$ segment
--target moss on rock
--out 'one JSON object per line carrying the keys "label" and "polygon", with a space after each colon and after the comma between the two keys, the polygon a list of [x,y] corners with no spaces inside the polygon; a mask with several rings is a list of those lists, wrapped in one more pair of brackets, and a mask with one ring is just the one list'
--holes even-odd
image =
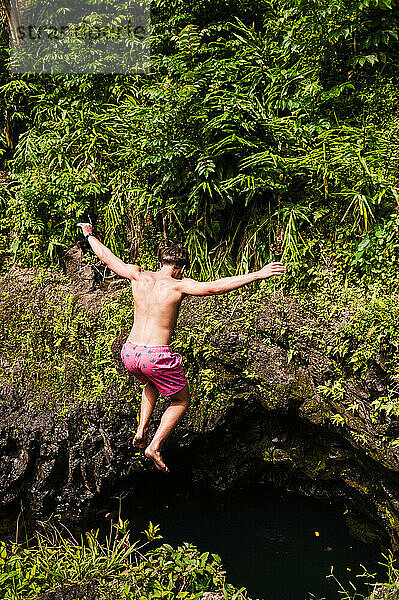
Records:
{"label": "moss on rock", "polygon": [[[396,498],[388,483],[392,473],[399,473],[399,447],[394,442],[399,439],[393,383],[396,376],[396,313],[391,302],[379,300],[365,310],[357,295],[347,292],[289,298],[264,285],[253,291],[238,290],[226,296],[184,300],[173,347],[182,354],[192,394],[192,405],[169,443],[177,449],[203,443],[215,433],[215,444],[221,445],[227,423],[238,421],[230,442],[243,448],[240,454],[231,452],[225,460],[237,463],[214,478],[227,487],[245,472],[261,478],[265,468],[288,470],[320,488],[339,485],[343,495],[361,499],[391,531],[393,540],[399,537]],[[0,280],[0,383],[2,398],[2,429],[8,442],[2,450],[3,474],[10,468],[8,444],[21,450],[28,435],[37,436],[35,446],[42,455],[43,486],[48,478],[62,472],[67,486],[92,490],[85,497],[89,502],[102,488],[107,460],[111,461],[114,483],[127,456],[124,447],[133,431],[140,400],[140,387],[129,377],[120,360],[120,349],[133,321],[134,309],[130,288],[123,280],[106,289],[100,288],[89,270],[79,262],[79,252],[74,252],[75,263],[68,265],[67,273],[13,269]],[[66,473],[60,455],[66,452],[69,462],[80,448],[86,448],[84,461],[77,460],[73,472]],[[244,424],[255,402],[260,411],[250,431]],[[104,423],[103,434],[90,417],[94,406]],[[131,471],[145,468],[139,457],[131,456]],[[286,427],[284,419],[292,419],[285,439],[275,430]],[[109,433],[112,423],[124,423],[119,432]],[[92,461],[98,447],[99,468],[93,470]],[[162,402],[154,415],[153,428],[166,402]],[[14,415],[30,413],[32,421],[17,419]],[[385,516],[384,502],[389,502],[391,518]],[[79,412],[82,420],[76,428],[72,421]],[[10,498],[27,493],[24,485]],[[21,454],[21,474],[11,477],[26,477]],[[48,506],[58,506],[54,495]],[[5,485],[3,498],[9,493]],[[52,426],[39,425],[45,421]]]}

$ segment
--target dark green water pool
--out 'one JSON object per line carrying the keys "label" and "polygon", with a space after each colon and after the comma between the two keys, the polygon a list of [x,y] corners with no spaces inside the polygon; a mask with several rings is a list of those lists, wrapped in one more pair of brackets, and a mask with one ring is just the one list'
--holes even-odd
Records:
{"label": "dark green water pool", "polygon": [[[378,563],[384,560],[380,547],[365,543],[353,537],[346,526],[344,515],[326,503],[298,496],[283,496],[273,489],[254,488],[241,492],[226,494],[204,493],[200,495],[181,481],[148,473],[121,502],[117,497],[103,502],[79,525],[73,529],[75,534],[99,527],[102,537],[109,533],[109,519],[117,517],[121,505],[121,518],[129,520],[133,539],[145,539],[141,532],[148,527],[149,521],[160,526],[163,538],[160,543],[166,542],[175,547],[184,542],[194,543],[200,550],[218,554],[227,573],[227,580],[238,588],[245,587],[251,599],[280,600],[342,600],[338,583],[328,576],[331,570],[345,589],[355,594],[350,582],[357,588],[356,600],[360,600],[371,592],[371,588],[364,585],[364,578],[356,576],[364,573],[363,564],[370,573],[378,574],[373,581],[386,582],[386,568]],[[0,539],[15,539],[16,514],[0,517]],[[20,526],[22,539],[24,535],[21,521]],[[105,520],[104,513],[112,512]]]}
{"label": "dark green water pool", "polygon": [[149,521],[160,525],[163,541],[175,546],[185,541],[193,543],[202,550],[220,555],[229,581],[237,587],[246,587],[251,598],[263,598],[267,600],[301,600],[316,599],[337,600],[341,598],[338,584],[331,578],[326,578],[331,572],[332,565],[336,576],[346,589],[351,590],[350,581],[356,586],[357,591],[365,594],[371,590],[362,584],[363,578],[355,577],[363,572],[362,564],[371,572],[378,572],[377,582],[385,580],[387,570],[377,563],[382,560],[381,552],[377,547],[361,542],[350,535],[343,517],[327,505],[317,501],[299,497],[284,497],[257,489],[223,496],[211,494],[196,496],[186,492],[174,492],[155,485],[153,494],[140,506],[129,504],[128,499],[124,501],[123,517],[130,520],[133,537],[139,537],[140,532],[147,527]]}

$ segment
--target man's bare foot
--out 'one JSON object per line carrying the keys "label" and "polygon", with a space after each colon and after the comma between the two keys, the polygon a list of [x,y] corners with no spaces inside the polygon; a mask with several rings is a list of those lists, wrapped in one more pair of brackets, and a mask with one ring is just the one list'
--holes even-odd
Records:
{"label": "man's bare foot", "polygon": [[147,430],[142,431],[144,432],[138,431],[137,431],[133,439],[132,443],[134,447],[143,448],[145,447],[146,443],[146,436]]}
{"label": "man's bare foot", "polygon": [[154,450],[156,449],[151,448],[151,445],[146,448],[145,452],[145,456],[152,459],[154,462],[157,469],[165,472],[169,472],[169,470],[165,463],[164,463],[160,453],[159,450]]}

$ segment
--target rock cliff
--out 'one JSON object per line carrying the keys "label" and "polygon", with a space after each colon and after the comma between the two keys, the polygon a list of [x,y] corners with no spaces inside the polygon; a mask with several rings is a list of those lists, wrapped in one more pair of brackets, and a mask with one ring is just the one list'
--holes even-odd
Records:
{"label": "rock cliff", "polygon": [[[373,330],[366,340],[356,305],[331,294],[322,304],[310,295],[292,298],[267,285],[256,290],[239,291],[226,296],[184,300],[174,349],[182,353],[193,396],[189,411],[165,446],[165,457],[172,471],[189,476],[197,488],[225,490],[256,484],[272,485],[283,491],[318,497],[341,509],[350,526],[363,538],[399,549],[399,421],[395,411],[387,408],[392,386],[392,364],[395,348],[390,339],[373,344]],[[140,388],[128,377],[118,355],[134,314],[129,289],[123,280],[105,286],[95,269],[85,264],[78,246],[69,252],[64,273],[14,268],[0,279],[0,498],[3,509],[23,503],[37,517],[53,512],[79,515],[102,496],[131,488],[138,473],[154,467],[131,445],[140,398]],[[154,430],[166,401],[161,401],[154,413],[150,435]]]}

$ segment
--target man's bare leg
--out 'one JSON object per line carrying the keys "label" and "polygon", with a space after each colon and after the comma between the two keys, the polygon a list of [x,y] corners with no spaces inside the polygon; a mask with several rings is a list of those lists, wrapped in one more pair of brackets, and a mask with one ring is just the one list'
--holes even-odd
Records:
{"label": "man's bare leg", "polygon": [[159,396],[159,392],[155,386],[151,383],[147,383],[144,388],[142,393],[141,410],[138,428],[133,441],[133,446],[141,448],[144,448],[146,444],[146,438],[145,440],[149,420],[151,416],[155,403]]}
{"label": "man's bare leg", "polygon": [[188,384],[181,390],[172,396],[171,397],[172,402],[163,414],[160,424],[155,434],[153,439],[145,451],[145,455],[153,460],[158,469],[166,472],[169,470],[165,464],[160,453],[162,445],[174,428],[179,422],[189,405],[190,399]]}

